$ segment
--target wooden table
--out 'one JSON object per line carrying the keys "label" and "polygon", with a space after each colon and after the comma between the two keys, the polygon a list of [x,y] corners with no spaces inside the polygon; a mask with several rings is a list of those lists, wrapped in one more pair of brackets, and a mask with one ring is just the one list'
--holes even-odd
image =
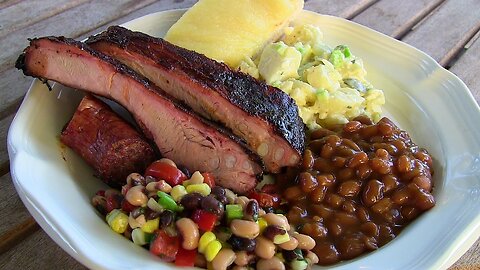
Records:
{"label": "wooden table", "polygon": [[[191,7],[196,1],[190,0],[117,0],[113,1],[93,0],[0,0],[0,142],[0,251],[0,269],[81,269],[85,268],[56,245],[36,223],[21,202],[11,181],[6,146],[7,131],[16,111],[32,80],[13,68],[15,59],[27,44],[27,38],[48,35],[61,35],[82,39],[105,28],[109,25],[119,24],[143,15],[163,10]],[[443,66],[459,76],[468,86],[478,102],[480,98],[480,60],[480,40],[477,40],[480,35],[480,0],[311,0],[306,2],[305,8],[321,13],[343,17],[379,31],[419,48],[431,56]],[[449,269],[480,269],[480,240],[459,260]]]}

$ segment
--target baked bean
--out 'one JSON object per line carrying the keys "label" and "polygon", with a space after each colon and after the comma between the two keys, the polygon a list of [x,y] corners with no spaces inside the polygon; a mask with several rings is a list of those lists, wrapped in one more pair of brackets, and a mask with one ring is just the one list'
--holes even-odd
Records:
{"label": "baked bean", "polygon": [[233,234],[240,237],[251,239],[253,239],[258,236],[260,231],[259,226],[256,222],[245,220],[238,219],[234,219],[230,224],[230,228]]}
{"label": "baked bean", "polygon": [[372,237],[378,237],[379,233],[379,229],[377,225],[373,222],[365,222],[367,223],[363,223],[360,228],[363,233],[365,233],[365,235]]}
{"label": "baked bean", "polygon": [[332,135],[336,133],[332,131],[324,128],[321,128],[314,131],[310,134],[310,139],[313,140],[319,139],[329,135]]}
{"label": "baked bean", "polygon": [[306,209],[303,208],[298,206],[292,206],[289,210],[287,214],[287,219],[292,223],[297,223],[301,221],[308,213],[307,213]]}
{"label": "baked bean", "polygon": [[300,186],[303,192],[308,193],[309,193],[315,189],[318,185],[318,183],[317,179],[307,172],[303,172],[305,173],[301,173],[298,177]]}
{"label": "baked bean", "polygon": [[125,196],[125,198],[131,205],[136,206],[144,206],[147,204],[148,198],[146,194],[144,192],[145,188],[143,186],[139,185],[140,186],[134,186],[129,189]]}
{"label": "baked bean", "polygon": [[285,266],[281,260],[277,257],[273,257],[269,259],[261,259],[257,262],[256,267],[257,270],[285,270]]}
{"label": "baked bean", "polygon": [[354,214],[356,211],[356,206],[354,202],[355,201],[350,200],[346,200],[343,204],[341,209],[347,213]]}
{"label": "baked bean", "polygon": [[342,180],[347,180],[353,178],[355,174],[355,171],[352,169],[347,167],[342,169],[337,172],[337,179]]}
{"label": "baked bean", "polygon": [[322,185],[323,186],[319,186],[313,190],[309,197],[312,202],[317,203],[321,203],[324,199],[328,188],[327,187]]}
{"label": "baked bean", "polygon": [[310,250],[314,248],[315,244],[315,240],[311,237],[308,235],[302,234],[295,232],[292,235],[298,242],[297,248],[304,250]]}
{"label": "baked bean", "polygon": [[391,172],[391,168],[388,161],[385,160],[377,157],[370,160],[370,165],[372,169],[378,173],[383,174],[388,174]]}
{"label": "baked bean", "polygon": [[364,152],[361,152],[354,154],[347,162],[346,166],[349,168],[355,168],[361,164],[362,164],[368,161],[368,157],[366,153]]}
{"label": "baked bean", "polygon": [[334,184],[335,180],[334,176],[331,174],[321,174],[316,176],[316,179],[319,185],[324,186],[332,186],[330,185]]}
{"label": "baked bean", "polygon": [[198,247],[199,237],[199,233],[198,226],[195,222],[188,218],[182,218],[176,221],[176,226],[183,239],[182,246],[184,249],[188,250],[192,250],[197,248]]}
{"label": "baked bean", "polygon": [[360,190],[361,185],[359,182],[351,180],[352,181],[347,181],[342,183],[339,187],[337,192],[342,196],[347,197],[353,197],[357,195]]}
{"label": "baked bean", "polygon": [[[344,125],[337,125],[330,131],[323,129],[315,131],[308,146],[302,168],[288,169],[284,180],[280,180],[281,185],[288,183],[298,184],[285,186],[285,196],[288,202],[287,216],[300,232],[315,239],[316,244],[312,251],[317,255],[319,264],[329,264],[345,259],[349,259],[378,248],[393,239],[404,226],[424,211],[434,206],[435,202],[430,192],[433,186],[432,177],[432,159],[428,152],[413,143],[407,133],[401,130],[385,117],[374,125],[368,117],[359,117]],[[284,249],[283,253],[285,260],[289,261],[296,256],[292,250],[288,251]],[[290,241],[281,245],[287,247]],[[295,249],[293,245],[287,249]]]}
{"label": "baked bean", "polygon": [[256,240],[255,254],[259,257],[265,259],[269,259],[275,256],[275,247],[274,243],[270,240],[262,236],[259,236]]}
{"label": "baked bean", "polygon": [[312,168],[314,163],[314,157],[312,151],[310,149],[306,149],[304,153],[303,159],[302,163],[303,169],[307,170]]}
{"label": "baked bean", "polygon": [[384,184],[376,179],[371,179],[367,184],[364,189],[363,194],[363,202],[366,206],[370,206],[374,204],[383,198],[383,194]]}
{"label": "baked bean", "polygon": [[236,258],[236,254],[231,249],[225,248],[221,250],[220,250],[211,263],[212,264],[212,268],[216,270],[225,270],[231,265],[232,265]]}
{"label": "baked bean", "polygon": [[346,147],[352,150],[354,150],[353,153],[362,151],[362,150],[353,140],[345,138],[342,139],[342,144]]}
{"label": "baked bean", "polygon": [[327,193],[325,199],[325,200],[331,207],[335,208],[339,208],[345,200],[344,198],[336,194],[332,193]]}
{"label": "baked bean", "polygon": [[362,180],[366,179],[371,175],[372,171],[372,170],[368,164],[361,164],[357,167],[356,172],[356,174],[358,178]]}
{"label": "baked bean", "polygon": [[391,209],[392,205],[392,202],[390,198],[383,198],[374,204],[371,208],[372,211],[376,213],[381,214],[386,212]]}
{"label": "baked bean", "polygon": [[362,123],[361,123],[358,121],[351,121],[346,124],[345,125],[343,129],[345,132],[350,133],[356,132],[362,127]]}
{"label": "baked bean", "polygon": [[323,158],[328,159],[332,156],[334,152],[334,148],[330,145],[326,144],[324,144],[320,153],[320,156]]}
{"label": "baked bean", "polygon": [[396,177],[390,174],[388,175],[386,175],[382,176],[382,182],[384,185],[384,193],[388,193],[390,191],[394,189],[399,185],[398,181]]}
{"label": "baked bean", "polygon": [[421,175],[420,176],[416,176],[416,177],[412,179],[412,183],[416,184],[419,187],[426,191],[431,191],[431,180],[427,176]]}
{"label": "baked bean", "polygon": [[347,159],[347,158],[339,156],[335,156],[332,158],[332,162],[333,166],[337,167],[338,168],[345,166]]}
{"label": "baked bean", "polygon": [[290,235],[290,240],[286,242],[279,245],[279,247],[283,249],[284,250],[288,250],[290,251],[296,249],[298,246],[298,240],[295,238],[291,236]]}
{"label": "baked bean", "polygon": [[287,201],[297,201],[303,199],[305,196],[305,194],[299,186],[294,186],[287,188],[284,193],[284,196]]}
{"label": "baked bean", "polygon": [[338,262],[340,259],[340,255],[335,246],[331,242],[325,241],[326,242],[321,242],[317,243],[317,244],[313,250],[318,257],[319,263],[320,264],[325,265],[329,265]]}
{"label": "baked bean", "polygon": [[319,216],[325,219],[329,217],[334,213],[334,210],[331,208],[323,204],[313,204],[312,207],[313,212]]}
{"label": "baked bean", "polygon": [[361,115],[356,117],[352,120],[355,121],[357,121],[365,125],[372,125],[373,123],[371,119],[367,116],[363,115]]}

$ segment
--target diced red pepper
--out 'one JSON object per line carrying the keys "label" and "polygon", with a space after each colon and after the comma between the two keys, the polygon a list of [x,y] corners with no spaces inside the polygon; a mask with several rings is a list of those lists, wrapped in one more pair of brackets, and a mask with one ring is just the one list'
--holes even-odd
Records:
{"label": "diced red pepper", "polygon": [[96,192],[96,195],[100,196],[105,197],[105,190],[100,190]]}
{"label": "diced red pepper", "polygon": [[132,212],[132,211],[137,207],[131,204],[126,200],[124,199],[121,204],[122,210],[128,213]]}
{"label": "diced red pepper", "polygon": [[177,254],[175,258],[175,265],[180,266],[190,266],[190,267],[194,266],[195,260],[197,253],[197,249],[191,250],[187,250],[183,248],[180,245],[180,247]]}
{"label": "diced red pepper", "polygon": [[217,220],[217,216],[214,214],[207,211],[201,209],[197,209],[193,214],[192,220],[198,225],[200,230],[205,231],[212,231],[214,227]]}
{"label": "diced red pepper", "polygon": [[215,180],[213,174],[212,174],[208,172],[204,172],[205,173],[202,173],[203,178],[204,176],[204,183],[205,183],[211,188],[213,188],[215,185]]}
{"label": "diced red pepper", "polygon": [[160,256],[163,260],[168,261],[174,261],[180,247],[180,242],[178,237],[176,236],[173,237],[168,235],[164,230],[157,230],[153,239],[150,245],[150,252],[155,255]]}
{"label": "diced red pepper", "polygon": [[274,193],[278,193],[278,186],[275,184],[265,184],[261,189],[260,191],[264,193],[272,194]]}
{"label": "diced red pepper", "polygon": [[249,198],[254,199],[259,203],[260,207],[269,207],[278,208],[280,205],[281,199],[279,195],[277,194],[269,194],[262,192],[258,192],[254,190],[255,191],[251,191],[248,195]]}
{"label": "diced red pepper", "polygon": [[149,165],[145,172],[145,176],[151,176],[159,180],[165,180],[169,185],[174,186],[180,184],[187,179],[186,175],[181,171],[173,166],[163,162],[156,161]]}

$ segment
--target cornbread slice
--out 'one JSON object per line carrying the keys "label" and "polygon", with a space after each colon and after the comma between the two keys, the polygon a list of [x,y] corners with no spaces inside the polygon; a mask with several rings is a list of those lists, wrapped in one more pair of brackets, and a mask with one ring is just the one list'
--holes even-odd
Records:
{"label": "cornbread slice", "polygon": [[277,38],[282,34],[282,30],[303,7],[304,0],[200,0],[191,8],[170,28],[165,37],[166,40],[176,45],[198,52],[218,61],[223,61],[231,67],[237,67],[245,57],[253,57],[269,42]]}

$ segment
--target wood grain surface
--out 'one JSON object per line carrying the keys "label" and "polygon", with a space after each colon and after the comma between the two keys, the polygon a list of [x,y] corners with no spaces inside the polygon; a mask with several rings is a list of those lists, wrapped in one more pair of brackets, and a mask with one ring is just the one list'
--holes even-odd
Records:
{"label": "wood grain surface", "polygon": [[[103,30],[108,26],[122,23],[147,14],[164,10],[191,7],[196,0],[46,0],[0,0],[0,151],[0,252],[0,269],[86,269],[55,244],[35,222],[21,202],[14,188],[9,172],[9,164],[6,148],[7,131],[21,101],[32,81],[13,67],[14,62],[21,51],[28,43],[27,38],[46,35],[63,35],[80,39]],[[480,12],[480,0],[341,0],[307,0],[304,8],[316,12],[346,18],[401,40],[424,51],[463,80],[470,89],[475,99],[480,102],[480,62],[478,58],[480,54]],[[480,240],[449,269],[462,270],[480,269]]]}

